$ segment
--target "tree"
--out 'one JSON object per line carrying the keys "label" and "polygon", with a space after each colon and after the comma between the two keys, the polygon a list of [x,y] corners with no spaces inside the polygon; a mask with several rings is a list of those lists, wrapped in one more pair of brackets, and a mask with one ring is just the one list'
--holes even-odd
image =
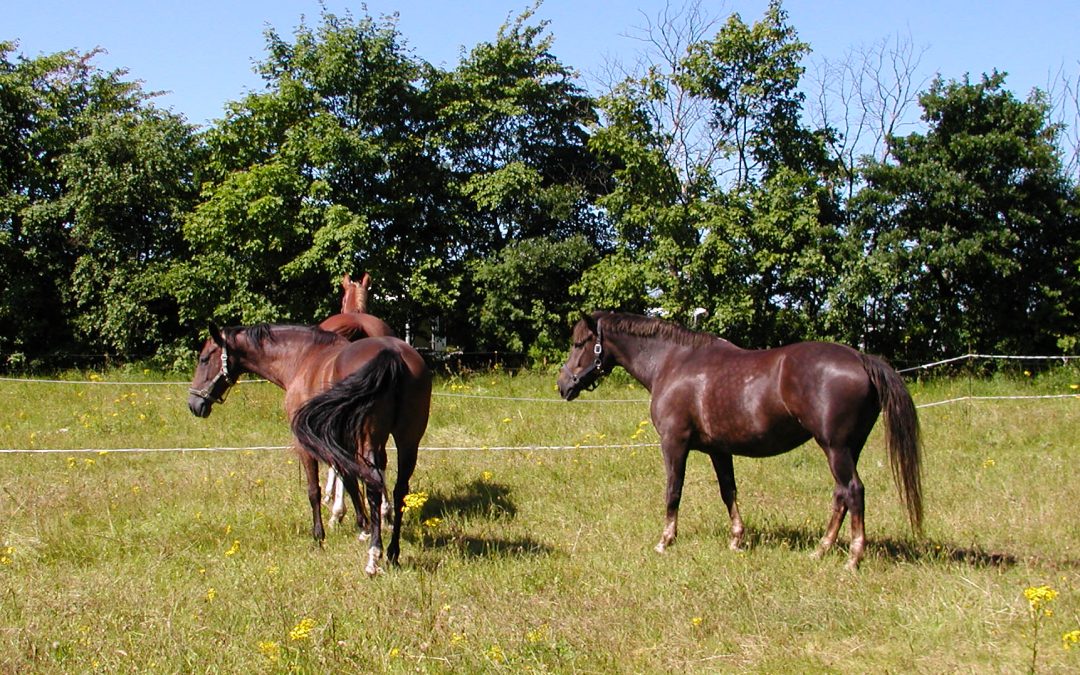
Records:
{"label": "tree", "polygon": [[607,306],[643,308],[710,329],[746,344],[762,345],[820,335],[838,237],[839,208],[828,179],[834,167],[825,157],[824,132],[807,129],[802,122],[801,62],[809,48],[797,38],[778,2],[770,4],[763,18],[750,26],[733,14],[712,38],[683,43],[683,37],[702,37],[700,11],[693,5],[683,27],[672,26],[670,15],[655,26],[649,44],[660,45],[666,71],[651,67],[644,76],[626,78],[603,100],[606,125],[594,133],[592,144],[615,168],[616,188],[598,203],[608,209],[619,237],[619,250],[593,267],[577,288],[593,302],[611,302]]}
{"label": "tree", "polygon": [[683,63],[682,79],[690,92],[707,100],[712,108],[710,124],[721,133],[721,141],[732,160],[733,186],[739,188],[766,180],[783,168],[798,170],[822,164],[821,143],[801,123],[803,96],[798,84],[804,71],[801,61],[809,52],[809,45],[798,40],[797,33],[787,22],[787,15],[779,0],[771,0],[762,19],[748,26],[738,14],[732,14],[713,40],[692,44]]}
{"label": "tree", "polygon": [[867,186],[855,200],[860,243],[850,248],[855,260],[848,284],[869,300],[867,306],[848,306],[846,317],[866,316],[862,339],[875,351],[921,357],[1001,350],[1018,354],[1074,345],[1078,304],[1076,269],[1080,208],[1077,190],[1064,175],[1056,143],[1059,127],[1048,123],[1047,97],[1038,90],[1022,102],[1004,87],[1005,75],[995,72],[974,83],[936,80],[920,99],[928,131],[889,139],[895,163],[872,161],[863,169]]}
{"label": "tree", "polygon": [[[103,72],[92,65],[95,53],[64,52],[35,58],[10,58],[14,43],[0,43],[0,179],[0,274],[6,280],[0,298],[0,350],[35,358],[54,352],[103,348],[112,353],[130,353],[148,344],[144,339],[131,340],[138,331],[167,318],[171,312],[146,306],[153,275],[143,276],[147,266],[171,254],[176,228],[161,217],[175,218],[190,182],[190,129],[173,115],[154,110],[138,84],[126,80],[124,71]],[[164,339],[168,331],[152,335]]]}
{"label": "tree", "polygon": [[555,360],[565,351],[566,317],[572,315],[576,307],[567,289],[582,271],[597,260],[596,249],[583,234],[559,240],[544,236],[516,241],[503,248],[497,256],[476,261],[473,273],[481,300],[477,313],[482,349],[496,350],[507,349],[513,352],[527,353],[534,361]]}
{"label": "tree", "polygon": [[207,133],[208,178],[198,207],[185,223],[185,237],[194,250],[194,257],[173,268],[177,297],[185,320],[312,322],[331,310],[336,280],[345,272],[367,271],[378,281],[372,310],[401,329],[411,316],[422,310],[409,285],[416,269],[438,270],[429,264],[452,246],[445,220],[438,210],[442,189],[437,157],[426,145],[426,114],[419,85],[428,74],[428,67],[409,56],[392,19],[339,17],[324,11],[319,27],[298,26],[291,42],[272,30],[267,31],[268,57],[259,67],[268,88],[231,105],[227,117]]}
{"label": "tree", "polygon": [[117,354],[151,354],[182,334],[175,304],[165,277],[173,261],[187,254],[181,234],[181,224],[197,193],[194,182],[197,148],[193,128],[174,115],[150,108],[140,108],[134,111],[94,120],[88,134],[72,145],[60,170],[67,187],[65,201],[69,203],[73,217],[69,238],[77,255],[71,275],[71,296],[76,310],[72,321],[85,342]]}

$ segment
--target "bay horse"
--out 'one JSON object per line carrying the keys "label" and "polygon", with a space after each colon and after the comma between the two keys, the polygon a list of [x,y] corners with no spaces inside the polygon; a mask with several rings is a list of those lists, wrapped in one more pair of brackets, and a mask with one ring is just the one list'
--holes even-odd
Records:
{"label": "bay horse", "polygon": [[419,445],[429,420],[432,376],[422,357],[410,345],[394,337],[374,337],[351,342],[316,327],[266,324],[251,327],[213,328],[200,353],[188,400],[189,410],[198,417],[208,417],[215,403],[223,403],[228,390],[242,373],[251,372],[285,389],[285,407],[295,439],[294,445],[306,475],[314,538],[321,543],[325,537],[321,515],[318,461],[333,465],[353,503],[358,528],[365,529],[364,514],[359,495],[359,481],[364,481],[369,507],[368,520],[370,536],[366,573],[376,575],[382,555],[381,504],[385,492],[386,442],[391,434],[397,447],[397,469],[393,497],[393,532],[386,556],[391,563],[397,562],[400,550],[399,538],[404,501],[416,463]]}
{"label": "bay horse", "polygon": [[[370,282],[370,275],[365,272],[359,282],[353,281],[349,274],[344,274],[341,283],[343,292],[340,313],[330,316],[319,324],[319,328],[339,335],[351,341],[368,337],[396,337],[395,333],[387,323],[373,315],[367,313]],[[336,470],[332,466],[328,469],[323,502],[330,505],[331,513],[328,523],[331,527],[342,521],[346,512],[344,487],[337,477]]]}
{"label": "bay horse", "polygon": [[882,359],[836,343],[803,342],[772,349],[746,350],[714,335],[693,331],[663,320],[623,313],[595,312],[575,323],[571,351],[556,381],[562,398],[569,401],[598,384],[601,376],[620,364],[651,393],[650,416],[660,438],[667,479],[665,525],[655,551],[662,553],[676,540],[678,515],[689,449],[699,449],[710,457],[731,522],[731,549],[741,548],[744,529],[737,503],[733,456],[764,457],[785,453],[813,438],[824,451],[835,482],[831,519],[813,557],[822,557],[834,544],[845,516],[850,512],[851,541],[847,569],[856,570],[865,552],[864,489],[856,468],[860,453],[880,412],[884,412],[886,445],[893,475],[914,532],[921,532],[922,512],[919,423],[913,401],[898,373]]}

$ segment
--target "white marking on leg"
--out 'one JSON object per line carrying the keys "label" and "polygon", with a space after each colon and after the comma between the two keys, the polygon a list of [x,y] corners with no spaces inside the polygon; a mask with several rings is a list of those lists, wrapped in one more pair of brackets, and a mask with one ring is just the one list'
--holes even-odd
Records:
{"label": "white marking on leg", "polygon": [[334,482],[333,503],[331,510],[330,525],[332,526],[342,521],[346,513],[345,494],[343,482],[340,478],[336,478]]}
{"label": "white marking on leg", "polygon": [[675,541],[677,534],[677,517],[673,517],[668,519],[659,542],[655,547],[655,551],[659,553],[665,553],[667,548]]}
{"label": "white marking on leg", "polygon": [[341,482],[336,480],[337,476],[333,467],[328,467],[327,477],[325,487],[323,491],[323,503],[328,505],[332,502],[335,488],[335,483],[339,483]]}
{"label": "white marking on leg", "polygon": [[365,571],[368,576],[374,576],[378,574],[382,571],[378,564],[382,557],[382,549],[373,546],[368,548],[368,560]]}

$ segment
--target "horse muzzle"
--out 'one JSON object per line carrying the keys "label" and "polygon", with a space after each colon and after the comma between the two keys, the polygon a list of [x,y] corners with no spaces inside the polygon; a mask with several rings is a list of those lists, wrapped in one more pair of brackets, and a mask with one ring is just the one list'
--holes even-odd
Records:
{"label": "horse muzzle", "polygon": [[576,374],[564,365],[557,380],[557,384],[562,398],[567,401],[572,401],[584,390],[591,391],[598,386],[600,378],[604,373],[601,362],[597,360]]}
{"label": "horse muzzle", "polygon": [[189,409],[192,414],[200,418],[205,418],[209,416],[212,410],[212,403],[207,399],[193,393],[189,395],[188,402]]}

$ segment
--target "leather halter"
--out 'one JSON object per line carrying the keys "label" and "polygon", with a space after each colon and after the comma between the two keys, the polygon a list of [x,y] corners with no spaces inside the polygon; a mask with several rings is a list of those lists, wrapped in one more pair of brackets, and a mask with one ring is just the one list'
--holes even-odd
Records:
{"label": "leather halter", "polygon": [[597,319],[596,328],[596,341],[593,347],[594,358],[593,362],[577,374],[573,373],[565,363],[562,369],[566,373],[572,384],[575,390],[595,371],[600,371],[589,384],[581,388],[587,391],[592,391],[598,387],[600,379],[605,373],[603,369],[603,356],[602,333],[601,322]]}
{"label": "leather halter", "polygon": [[[205,400],[211,403],[224,403],[228,392],[233,384],[235,383],[235,379],[230,377],[228,366],[228,354],[226,346],[223,341],[220,347],[221,351],[220,357],[221,363],[221,368],[219,372],[207,386],[201,389],[189,388],[189,393]],[[216,397],[212,393],[218,382],[224,378],[227,387]]]}

